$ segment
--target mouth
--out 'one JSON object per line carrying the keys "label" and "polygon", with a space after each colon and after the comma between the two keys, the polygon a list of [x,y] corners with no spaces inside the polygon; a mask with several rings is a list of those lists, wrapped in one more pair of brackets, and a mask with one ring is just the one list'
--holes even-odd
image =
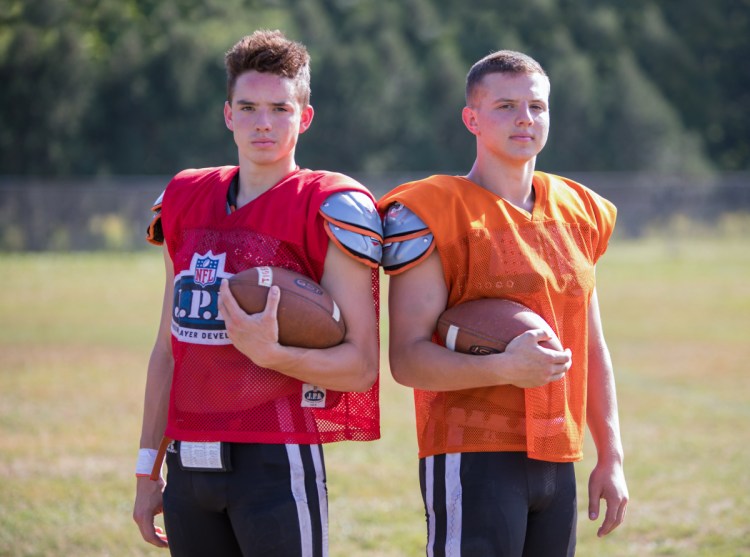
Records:
{"label": "mouth", "polygon": [[252,140],[251,139],[251,144],[256,147],[269,147],[274,145],[275,143],[272,139],[268,138],[257,138]]}

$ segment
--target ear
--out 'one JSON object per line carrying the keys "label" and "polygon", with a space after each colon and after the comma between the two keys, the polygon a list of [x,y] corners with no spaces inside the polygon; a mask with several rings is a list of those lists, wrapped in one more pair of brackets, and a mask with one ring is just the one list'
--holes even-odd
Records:
{"label": "ear", "polygon": [[312,122],[314,115],[314,109],[310,104],[301,110],[300,120],[299,133],[301,134],[305,132],[310,126]]}
{"label": "ear", "polygon": [[233,131],[233,120],[232,109],[229,101],[225,101],[223,112],[224,114],[225,125],[229,130]]}
{"label": "ear", "polygon": [[475,113],[473,109],[467,106],[462,109],[462,120],[467,129],[474,135],[479,135],[479,129]]}

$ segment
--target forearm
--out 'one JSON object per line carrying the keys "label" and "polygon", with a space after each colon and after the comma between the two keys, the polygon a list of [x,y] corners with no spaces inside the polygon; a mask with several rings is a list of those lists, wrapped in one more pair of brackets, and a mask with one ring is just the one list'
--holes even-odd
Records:
{"label": "forearm", "polygon": [[623,459],[623,449],[621,440],[616,389],[613,367],[610,354],[603,335],[598,307],[598,300],[596,294],[594,294],[590,311],[589,354],[588,363],[587,412],[587,423],[598,452],[599,459],[605,459],[621,463]]}
{"label": "forearm", "polygon": [[[614,395],[614,382],[602,378],[601,385],[594,385],[589,379],[589,394],[588,401],[587,422],[600,460],[605,459],[621,463],[623,459],[622,441],[620,435],[620,426],[617,407],[617,401]],[[597,379],[593,383],[598,383]]]}
{"label": "forearm", "polygon": [[145,390],[142,428],[140,442],[140,447],[154,449],[158,448],[166,428],[173,365],[173,361],[170,354],[155,349],[152,353],[149,364]]}
{"label": "forearm", "polygon": [[499,374],[492,364],[497,356],[479,356],[456,353],[429,341],[423,340],[416,340],[409,342],[399,342],[392,336],[391,340],[390,361],[391,373],[398,383],[412,388],[436,391],[448,391],[490,386],[499,384]]}
{"label": "forearm", "polygon": [[614,378],[610,370],[604,369],[600,371],[590,372],[589,377],[587,419],[587,423],[596,447],[599,460],[604,459],[616,462],[623,463],[623,450],[621,438]]}
{"label": "forearm", "polygon": [[276,349],[268,356],[269,360],[262,365],[309,384],[339,391],[365,391],[371,387],[378,375],[378,352],[377,343],[372,341],[363,345],[346,341],[334,347],[323,349],[308,349],[278,345]]}

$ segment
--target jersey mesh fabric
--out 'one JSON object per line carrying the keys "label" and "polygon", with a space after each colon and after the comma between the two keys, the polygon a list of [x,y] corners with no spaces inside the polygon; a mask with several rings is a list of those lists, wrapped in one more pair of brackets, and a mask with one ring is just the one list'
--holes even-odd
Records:
{"label": "jersey mesh fabric", "polygon": [[508,298],[526,305],[539,314],[553,327],[564,347],[572,349],[573,366],[563,379],[542,387],[523,389],[513,386],[500,386],[445,392],[414,390],[420,457],[451,452],[490,451],[526,451],[531,458],[560,462],[579,460],[582,454],[586,407],[588,307],[595,283],[594,265],[605,250],[614,225],[615,207],[581,185],[562,178],[539,172],[534,175],[535,205],[531,214],[517,208],[465,178],[437,176],[398,187],[379,202],[381,211],[396,200],[403,203],[426,223],[435,236],[448,290],[448,307],[477,298]]}
{"label": "jersey mesh fabric", "polygon": [[[226,334],[220,319],[188,328],[182,307],[192,307],[180,297],[203,301],[199,314],[210,317],[220,281],[199,289],[195,286],[194,268],[196,259],[213,258],[215,266],[227,276],[253,266],[281,266],[308,276],[320,282],[328,241],[318,209],[323,200],[333,191],[344,189],[364,189],[355,182],[342,176],[300,171],[288,177],[251,203],[228,215],[226,211],[226,192],[237,168],[225,167],[180,175],[167,187],[162,212],[163,228],[175,269],[175,292],[172,345],[175,362],[166,435],[179,440],[309,444],[348,440],[371,440],[379,437],[378,383],[365,393],[346,393],[327,390],[324,407],[308,407],[303,404],[303,385],[300,381],[257,365],[227,342],[206,343],[195,339],[220,337]],[[373,302],[377,312],[378,274],[372,271]]]}

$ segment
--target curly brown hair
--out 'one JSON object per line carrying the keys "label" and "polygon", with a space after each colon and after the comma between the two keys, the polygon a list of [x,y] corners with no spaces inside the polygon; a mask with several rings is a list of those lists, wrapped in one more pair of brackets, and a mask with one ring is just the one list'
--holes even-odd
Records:
{"label": "curly brown hair", "polygon": [[243,73],[252,70],[260,72],[266,72],[291,79],[295,82],[298,98],[303,107],[308,105],[310,100],[310,59],[308,51],[303,44],[287,39],[280,30],[256,30],[253,34],[243,37],[225,54],[225,64],[227,75],[227,100],[231,103],[237,78]]}
{"label": "curly brown hair", "polygon": [[471,105],[472,98],[477,88],[485,76],[492,73],[527,74],[539,74],[543,76],[548,77],[541,64],[531,57],[525,54],[519,52],[508,50],[502,50],[491,53],[478,61],[471,67],[466,79],[466,101],[467,105]]}

